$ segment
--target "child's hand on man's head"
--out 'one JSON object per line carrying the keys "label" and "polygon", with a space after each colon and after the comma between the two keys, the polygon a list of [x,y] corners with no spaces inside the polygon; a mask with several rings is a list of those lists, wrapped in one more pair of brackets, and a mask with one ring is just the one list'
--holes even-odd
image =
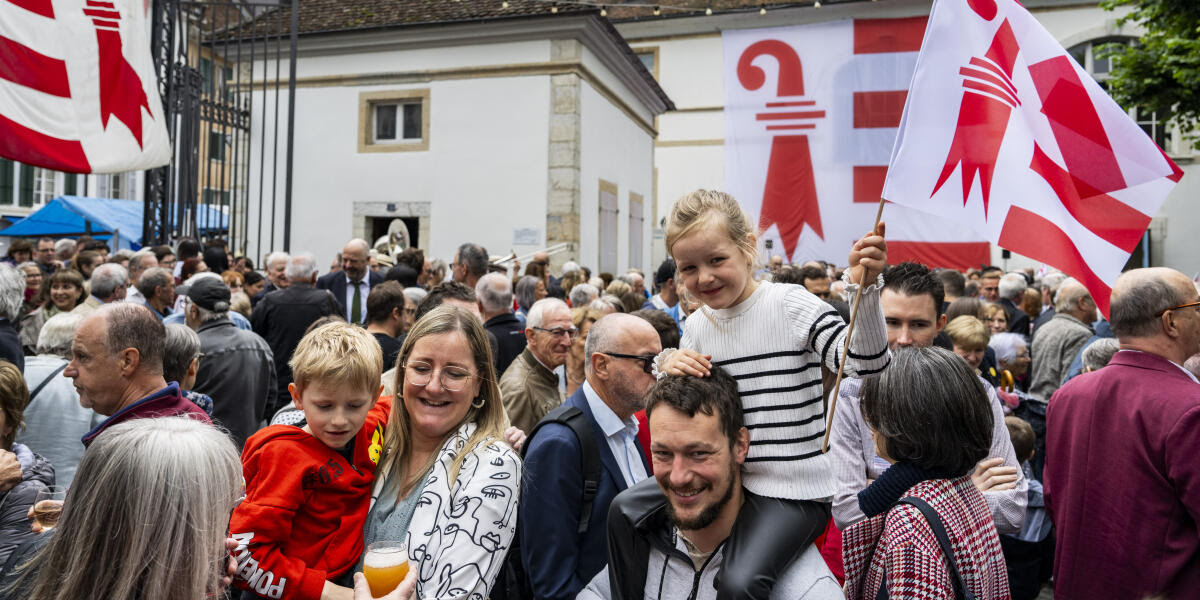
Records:
{"label": "child's hand on man's head", "polygon": [[659,371],[668,375],[685,375],[697,377],[705,377],[709,375],[712,366],[711,361],[711,355],[704,355],[690,349],[678,349],[663,359]]}

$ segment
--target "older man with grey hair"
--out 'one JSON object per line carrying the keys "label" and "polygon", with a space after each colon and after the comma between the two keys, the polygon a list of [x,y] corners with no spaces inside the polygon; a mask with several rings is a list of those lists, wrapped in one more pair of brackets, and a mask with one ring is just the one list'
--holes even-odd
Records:
{"label": "older man with grey hair", "polygon": [[[1121,348],[1103,369],[1076,377],[1059,389],[1047,407],[1046,462],[1043,479],[1046,504],[1057,531],[1054,568],[1056,598],[1195,598],[1200,583],[1200,460],[1200,383],[1183,365],[1200,350],[1200,296],[1187,275],[1168,268],[1133,269],[1118,277],[1111,292],[1110,324]],[[1058,295],[1068,292],[1065,282]]]}
{"label": "older man with grey hair", "polygon": [[1087,289],[1076,279],[1067,279],[1060,287],[1056,295],[1055,305],[1056,313],[1053,319],[1039,330],[1032,342],[1030,352],[1032,358],[1030,394],[1047,401],[1067,379],[1071,362],[1094,334],[1093,322],[1097,319],[1097,306]]}
{"label": "older man with grey hair", "polygon": [[489,273],[480,278],[475,287],[477,301],[485,329],[495,336],[499,349],[494,358],[494,365],[497,373],[504,373],[526,347],[525,327],[513,313],[512,308],[513,296],[511,280],[505,274]]}
{"label": "older man with grey hair", "polygon": [[170,315],[175,302],[175,282],[173,274],[167,269],[160,267],[153,267],[146,270],[141,276],[136,286],[143,303],[162,319]]}
{"label": "older man with grey hair", "polygon": [[139,418],[186,416],[208,423],[210,419],[204,411],[182,396],[177,384],[166,382],[163,375],[164,324],[143,305],[119,302],[104,305],[86,316],[76,330],[72,350],[72,359],[62,373],[73,379],[82,405],[108,418],[90,431],[81,439],[87,446],[111,425]]}
{"label": "older man with grey hair", "polygon": [[268,416],[267,408],[275,405],[277,371],[271,347],[258,334],[237,328],[229,318],[230,290],[220,279],[204,278],[189,287],[186,298],[186,323],[199,337],[202,356],[192,389],[212,398],[212,419],[226,428],[239,448]]}
{"label": "older man with grey hair", "polygon": [[1054,298],[1061,284],[1069,278],[1066,275],[1060,272],[1055,271],[1047,274],[1041,278],[1039,285],[1042,295],[1043,306],[1040,315],[1032,322],[1032,335],[1036,335],[1037,331],[1046,323],[1052,319],[1055,313],[1054,304]]}
{"label": "older man with grey hair", "polygon": [[263,289],[252,297],[252,306],[256,306],[268,293],[287,288],[290,283],[286,273],[286,268],[290,258],[287,253],[278,251],[268,254],[263,264],[267,281]]}
{"label": "older man with grey hair", "polygon": [[[602,317],[591,328],[584,348],[586,381],[564,404],[564,414],[577,414],[584,430],[591,433],[586,441],[576,435],[575,429],[562,421],[546,422],[528,440],[524,466],[525,488],[531,492],[521,495],[518,523],[522,564],[529,577],[532,598],[573,598],[607,564],[606,533],[610,503],[618,493],[647,478],[650,472],[643,449],[637,440],[638,422],[634,414],[645,407],[645,394],[655,380],[650,367],[655,356],[662,350],[657,332],[647,321],[632,315],[618,314]],[[598,455],[601,470],[589,511],[582,501],[588,454]],[[580,532],[580,522],[587,522],[586,532]],[[595,446],[585,451],[585,442]]]}
{"label": "older man with grey hair", "polygon": [[1019,305],[1023,299],[1023,295],[1028,286],[1028,282],[1023,274],[1012,272],[1002,276],[998,285],[999,299],[997,303],[1006,313],[1008,324],[1008,331],[1026,336],[1030,335],[1030,317]]}
{"label": "older man with grey hair", "polygon": [[28,358],[24,375],[30,391],[30,400],[24,412],[25,427],[18,431],[15,441],[24,444],[50,461],[54,466],[57,485],[70,486],[84,449],[78,440],[103,419],[92,410],[81,406],[78,393],[71,379],[62,374],[70,360],[74,335],[84,316],[72,313],[61,313],[47,320],[40,333],[37,343],[37,355]]}
{"label": "older man with grey hair", "polygon": [[87,299],[72,311],[86,316],[103,305],[123,301],[125,297],[129,283],[127,270],[119,264],[113,263],[107,263],[96,267],[90,280],[90,293]]}
{"label": "older man with grey hair", "polygon": [[324,316],[341,314],[341,307],[331,290],[316,289],[317,265],[312,255],[306,253],[293,256],[288,260],[285,271],[289,283],[286,288],[265,297],[251,313],[251,323],[254,332],[266,340],[272,354],[276,371],[276,392],[275,401],[267,407],[267,418],[290,400],[288,385],[294,381],[289,363],[295,349],[310,324]]}
{"label": "older man with grey hair", "polygon": [[25,362],[17,324],[24,299],[24,292],[26,284],[24,272],[7,264],[2,264],[0,270],[0,358],[14,364],[20,370],[24,371]]}
{"label": "older man with grey hair", "polygon": [[478,244],[466,243],[459,247],[451,264],[453,279],[462,283],[472,289],[483,275],[487,273],[489,258],[487,250]]}
{"label": "older man with grey hair", "polygon": [[126,300],[132,302],[143,302],[147,299],[140,291],[138,285],[141,278],[147,270],[158,266],[156,254],[152,248],[144,248],[133,254],[129,261],[128,274],[130,286],[126,294]]}
{"label": "older man with grey hair", "polygon": [[527,346],[504,372],[499,383],[504,405],[512,425],[526,432],[531,431],[534,425],[551,410],[564,402],[555,370],[566,362],[567,354],[578,331],[573,325],[570,310],[563,301],[552,298],[545,298],[534,303],[527,316],[524,332]]}
{"label": "older man with grey hair", "polygon": [[586,307],[600,296],[599,290],[594,286],[588,283],[580,283],[571,288],[569,295],[569,299],[573,307]]}

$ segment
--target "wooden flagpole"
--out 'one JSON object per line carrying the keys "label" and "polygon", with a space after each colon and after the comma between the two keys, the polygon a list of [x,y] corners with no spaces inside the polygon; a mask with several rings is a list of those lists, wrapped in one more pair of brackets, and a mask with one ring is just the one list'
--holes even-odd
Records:
{"label": "wooden flagpole", "polygon": [[[829,439],[842,379],[858,313],[861,296],[864,288],[873,283],[865,281],[865,270],[860,275],[859,290],[855,298],[846,332],[845,341],[837,372],[831,400],[829,406],[829,416],[826,423],[826,430],[823,441],[822,448],[823,453],[828,452]],[[872,233],[877,235],[879,225],[886,200],[881,197],[873,227]]]}

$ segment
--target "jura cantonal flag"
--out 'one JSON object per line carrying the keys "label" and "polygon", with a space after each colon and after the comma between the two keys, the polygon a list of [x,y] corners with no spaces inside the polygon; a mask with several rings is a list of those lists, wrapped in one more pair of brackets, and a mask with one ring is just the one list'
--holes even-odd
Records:
{"label": "jura cantonal flag", "polygon": [[102,173],[147,169],[168,163],[170,147],[149,48],[148,0],[0,0],[0,155],[28,164],[69,172]]}
{"label": "jura cantonal flag", "polygon": [[1106,316],[1111,286],[1161,205],[1183,173],[1029,13],[1014,0],[935,0],[909,93],[882,194],[889,201],[953,219],[981,233],[1000,246],[1056,267],[1085,284]]}

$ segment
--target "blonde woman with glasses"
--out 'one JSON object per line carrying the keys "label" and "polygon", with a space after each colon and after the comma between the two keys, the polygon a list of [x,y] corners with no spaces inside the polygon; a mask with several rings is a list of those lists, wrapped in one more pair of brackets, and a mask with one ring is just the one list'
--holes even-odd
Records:
{"label": "blonde woman with glasses", "polygon": [[369,514],[364,530],[364,545],[383,540],[407,540],[410,567],[416,572],[416,598],[487,598],[514,537],[521,476],[520,458],[503,437],[507,422],[496,381],[489,343],[477,316],[458,306],[444,305],[424,315],[408,333],[399,356],[395,384],[397,396],[387,427]]}

